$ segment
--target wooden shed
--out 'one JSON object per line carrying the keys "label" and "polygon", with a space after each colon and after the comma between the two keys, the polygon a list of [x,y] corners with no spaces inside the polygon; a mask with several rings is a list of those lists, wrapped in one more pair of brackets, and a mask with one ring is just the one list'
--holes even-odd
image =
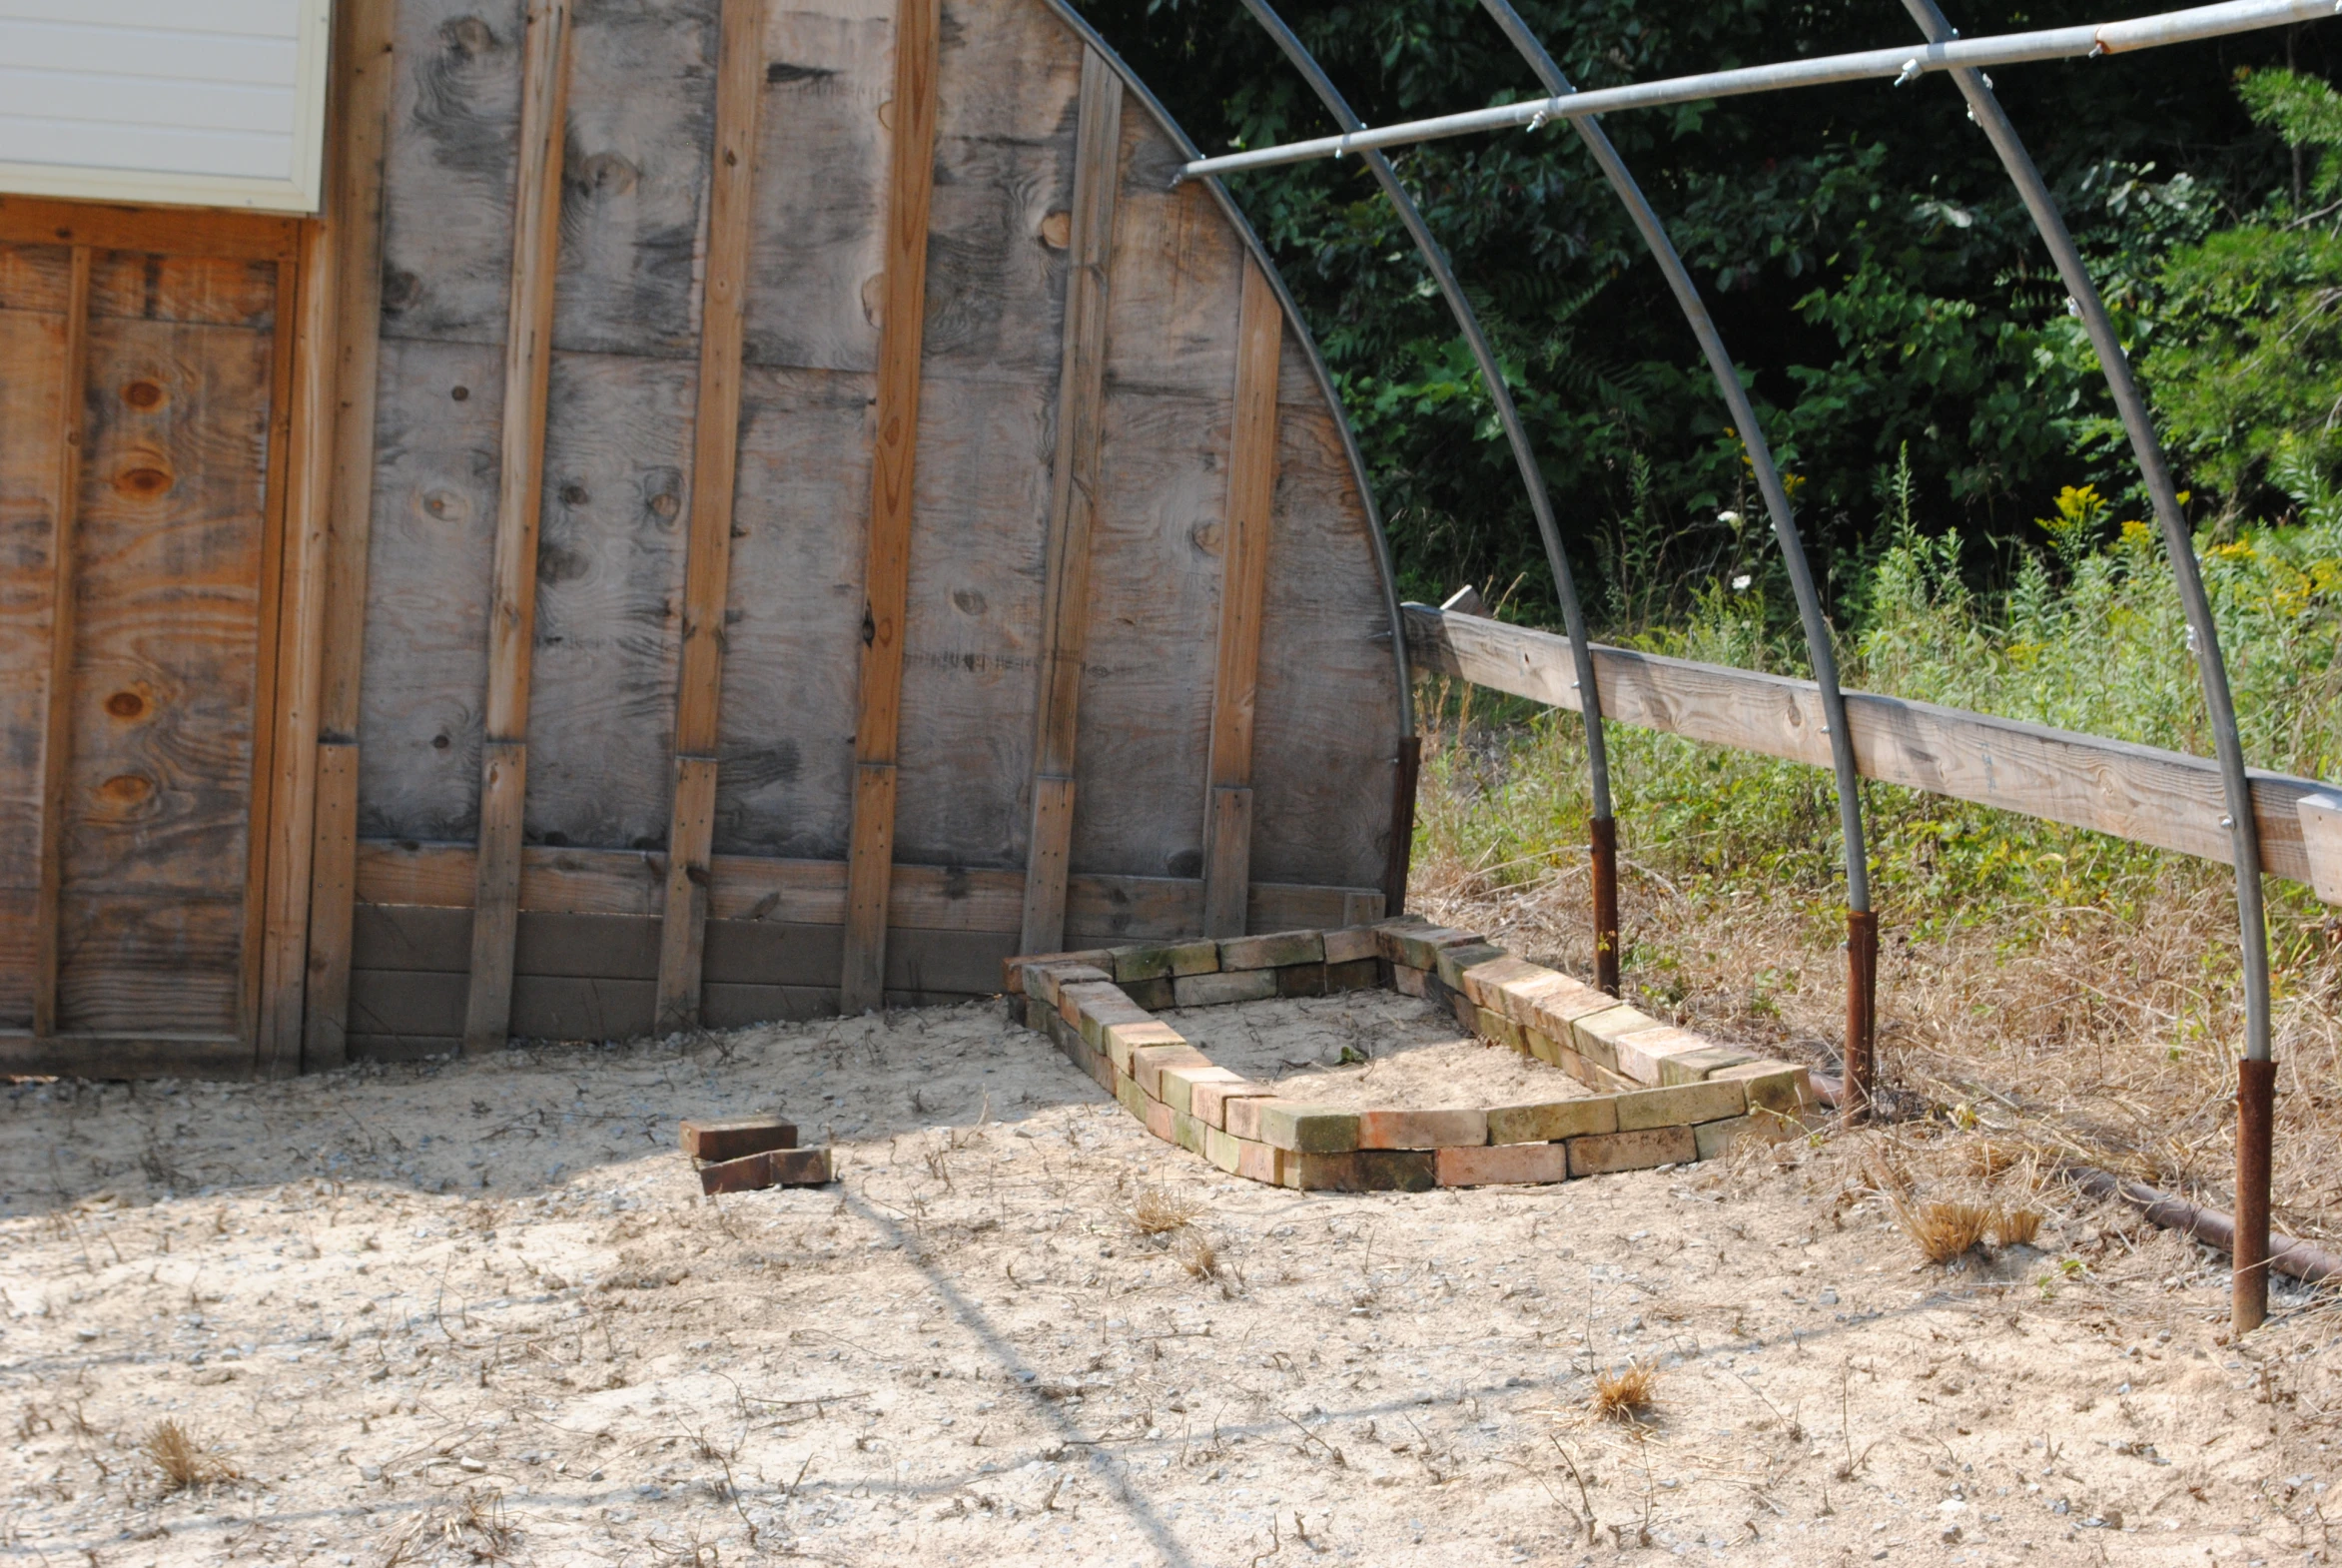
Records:
{"label": "wooden shed", "polygon": [[1258,246],[1213,184],[1173,183],[1186,143],[1079,18],[1044,0],[337,0],[317,215],[0,195],[0,1071],[104,1075],[281,1073],[534,1038],[600,1038],[962,998],[997,990],[1004,956],[1105,940],[1343,924],[1380,913],[1402,888],[1413,775],[1398,610],[1364,475],[1323,368]]}

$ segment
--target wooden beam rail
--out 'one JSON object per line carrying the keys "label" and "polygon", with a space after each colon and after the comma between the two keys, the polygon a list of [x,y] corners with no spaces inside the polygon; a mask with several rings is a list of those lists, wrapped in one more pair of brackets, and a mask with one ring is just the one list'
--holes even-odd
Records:
{"label": "wooden beam rail", "polygon": [[[2209,759],[1936,705],[1850,690],[1844,695],[1861,775],[2228,864],[2230,842],[2218,766]],[[1596,645],[1594,655],[1604,717],[1705,742],[1826,767],[1832,761],[1814,682]],[[1577,710],[1569,645],[1561,636],[1457,612],[1405,605],[1408,644],[1416,666],[1555,707]],[[2252,783],[2265,871],[2305,883],[2312,879],[2299,802],[2332,789],[2315,781],[2254,770]]]}

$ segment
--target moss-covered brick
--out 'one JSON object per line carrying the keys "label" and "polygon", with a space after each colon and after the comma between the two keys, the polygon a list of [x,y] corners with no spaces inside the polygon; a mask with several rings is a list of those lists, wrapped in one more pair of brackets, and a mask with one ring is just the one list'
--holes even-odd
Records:
{"label": "moss-covered brick", "polygon": [[1104,1051],[1117,1070],[1126,1074],[1132,1073],[1132,1052],[1145,1047],[1180,1046],[1188,1043],[1171,1026],[1155,1018],[1146,1018],[1137,1022],[1109,1026],[1104,1032]]}
{"label": "moss-covered brick", "polygon": [[1171,1113],[1171,1141],[1184,1151],[1199,1155],[1203,1153],[1203,1136],[1206,1130],[1205,1124],[1185,1113],[1172,1109]]}
{"label": "moss-covered brick", "polygon": [[1545,1143],[1618,1131],[1614,1098],[1605,1096],[1494,1108],[1487,1110],[1488,1142],[1492,1145]]}
{"label": "moss-covered brick", "polygon": [[1188,942],[1141,945],[1115,950],[1114,975],[1118,981],[1161,979],[1209,972],[1217,968],[1218,944],[1206,938]]}
{"label": "moss-covered brick", "polygon": [[1322,963],[1303,963],[1276,968],[1272,972],[1276,979],[1277,995],[1281,998],[1306,998],[1323,996],[1326,991],[1326,974],[1328,966]]}
{"label": "moss-covered brick", "polygon": [[1476,934],[1442,927],[1381,925],[1376,928],[1378,956],[1397,964],[1425,971],[1436,969],[1438,952],[1446,946],[1479,943],[1483,940]]}
{"label": "moss-covered brick", "polygon": [[1465,1186],[1502,1183],[1547,1183],[1565,1180],[1569,1175],[1566,1145],[1555,1143],[1525,1143],[1499,1147],[1447,1148],[1436,1151],[1436,1179],[1441,1186]]}
{"label": "moss-covered brick", "polygon": [[1552,1066],[1561,1067],[1560,1054],[1568,1048],[1540,1029],[1524,1027],[1522,1033],[1526,1053],[1538,1060]]}
{"label": "moss-covered brick", "polygon": [[1314,1154],[1280,1150],[1276,1151],[1277,1182],[1284,1187],[1305,1190],[1355,1190],[1357,1158],[1356,1153]]}
{"label": "moss-covered brick", "polygon": [[1378,958],[1379,952],[1373,926],[1358,926],[1327,931],[1322,934],[1323,960],[1330,965]]}
{"label": "moss-covered brick", "polygon": [[1354,1155],[1350,1190],[1417,1192],[1430,1190],[1437,1185],[1436,1152],[1429,1150],[1361,1150]]}
{"label": "moss-covered brick", "polygon": [[1190,1045],[1183,1044],[1138,1047],[1132,1051],[1132,1076],[1151,1099],[1162,1100],[1164,1096],[1161,1080],[1162,1072],[1168,1067],[1206,1068],[1211,1066],[1207,1059]]}
{"label": "moss-covered brick", "polygon": [[1258,1108],[1258,1140],[1283,1150],[1312,1154],[1346,1153],[1357,1148],[1359,1125],[1358,1114],[1301,1102],[1271,1099],[1249,1102]]}
{"label": "moss-covered brick", "polygon": [[1229,1174],[1238,1174],[1241,1165],[1240,1156],[1242,1142],[1218,1128],[1206,1124],[1202,1131],[1203,1156],[1210,1164]]}
{"label": "moss-covered brick", "polygon": [[1517,1052],[1528,1054],[1528,1044],[1520,1026],[1483,1006],[1474,1006],[1473,1033],[1492,1044],[1505,1046]]}
{"label": "moss-covered brick", "polygon": [[1474,1107],[1425,1110],[1367,1110],[1357,1115],[1357,1147],[1366,1150],[1424,1150],[1485,1144],[1489,1138],[1485,1111]]}
{"label": "moss-covered brick", "polygon": [[1807,1068],[1784,1063],[1759,1061],[1721,1070],[1711,1076],[1718,1080],[1736,1080],[1743,1083],[1750,1108],[1793,1119],[1801,1117],[1815,1104]]}
{"label": "moss-covered brick", "polygon": [[1379,962],[1371,957],[1339,963],[1329,961],[1324,968],[1324,992],[1329,995],[1357,990],[1376,989],[1382,986]]}
{"label": "moss-covered brick", "polygon": [[1747,1064],[1755,1059],[1745,1053],[1712,1044],[1706,1048],[1664,1058],[1659,1064],[1660,1084],[1664,1086],[1700,1082],[1710,1078],[1722,1070]]}
{"label": "moss-covered brick", "polygon": [[1207,1064],[1201,1068],[1180,1064],[1163,1066],[1160,1070],[1160,1098],[1181,1114],[1197,1114],[1200,1120],[1210,1121],[1195,1111],[1192,1098],[1194,1089],[1201,1084],[1227,1084],[1243,1082],[1238,1075],[1227,1069]]}
{"label": "moss-covered brick", "polygon": [[1570,1176],[1576,1177],[1692,1162],[1698,1158],[1696,1138],[1689,1126],[1670,1127],[1577,1138],[1567,1142]]}
{"label": "moss-covered brick", "polygon": [[1513,961],[1502,948],[1483,942],[1442,947],[1437,956],[1435,971],[1442,983],[1459,994],[1469,996],[1464,977],[1469,970]]}
{"label": "moss-covered brick", "polygon": [[1175,1006],[1182,1008],[1221,1005],[1269,999],[1276,993],[1274,972],[1260,970],[1190,975],[1176,978],[1172,983]]}
{"label": "moss-covered brick", "polygon": [[1133,1116],[1144,1122],[1147,1115],[1148,1098],[1132,1078],[1118,1075],[1115,1081],[1113,1092],[1118,1102]]}
{"label": "moss-covered brick", "polygon": [[1683,1126],[1740,1116],[1747,1110],[1743,1086],[1737,1081],[1718,1081],[1644,1090],[1615,1096],[1619,1131],[1626,1132],[1670,1126]]}
{"label": "moss-covered brick", "polygon": [[1135,1005],[1152,1012],[1167,1011],[1175,1004],[1171,977],[1118,982]]}
{"label": "moss-covered brick", "polygon": [[1252,970],[1325,961],[1322,934],[1314,929],[1222,939],[1218,943],[1220,970]]}

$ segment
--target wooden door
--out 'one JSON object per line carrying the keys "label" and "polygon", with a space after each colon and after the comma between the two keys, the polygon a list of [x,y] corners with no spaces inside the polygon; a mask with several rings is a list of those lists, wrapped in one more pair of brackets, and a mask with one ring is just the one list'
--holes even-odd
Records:
{"label": "wooden door", "polygon": [[298,224],[268,220],[0,202],[0,1070],[123,1074],[251,1071],[259,1015],[272,745],[279,728],[277,677]]}

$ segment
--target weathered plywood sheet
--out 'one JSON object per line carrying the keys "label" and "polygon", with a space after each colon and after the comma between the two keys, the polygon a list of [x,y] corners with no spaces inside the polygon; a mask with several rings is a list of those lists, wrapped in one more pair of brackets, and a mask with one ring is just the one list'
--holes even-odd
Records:
{"label": "weathered plywood sheet", "polygon": [[690,363],[601,355],[555,354],[552,369],[536,571],[536,646],[529,712],[525,836],[528,842],[636,848],[663,847],[668,827],[679,608],[684,564],[685,477],[690,460],[694,368]]}
{"label": "weathered plywood sheet", "polygon": [[51,438],[65,378],[66,311],[70,253],[62,247],[0,247],[0,1028],[30,1027],[34,957],[32,924],[39,881],[43,742],[50,641],[57,461]]}
{"label": "weathered plywood sheet", "polygon": [[[60,1033],[112,1034],[233,1035],[240,1031],[241,960],[245,921],[242,899],[144,895],[78,894],[69,889],[62,903],[57,1019]],[[100,1046],[86,1069],[92,1076],[107,1077],[109,1064]]]}
{"label": "weathered plywood sheet", "polygon": [[879,280],[883,277],[887,182],[892,140],[881,114],[892,94],[895,0],[774,0],[766,26],[766,96],[761,111],[744,353],[749,364],[871,373],[878,363]]}
{"label": "weathered plywood sheet", "polygon": [[360,733],[360,834],[430,841],[475,838],[501,402],[500,351],[494,346],[390,340],[383,345]]}
{"label": "weathered plywood sheet", "polygon": [[1246,249],[1209,193],[1198,183],[1171,184],[1185,158],[1150,115],[1137,107],[1125,116],[1125,150],[1111,265],[1112,301],[1106,372],[1109,387],[1178,392],[1224,403],[1232,393],[1236,361],[1236,321]]}
{"label": "weathered plywood sheet", "polygon": [[[522,0],[399,0],[393,49],[394,74],[385,172],[383,327],[385,337],[500,345],[506,328],[524,28]],[[386,376],[385,395],[399,383]]]}
{"label": "weathered plywood sheet", "polygon": [[870,489],[869,376],[751,368],[743,372],[743,409],[727,619],[714,847],[717,853],[843,860],[850,831],[857,664],[863,622],[864,535]]}
{"label": "weathered plywood sheet", "polygon": [[1260,653],[1252,755],[1253,814],[1251,874],[1255,881],[1318,881],[1372,887],[1383,873],[1398,736],[1396,678],[1389,645],[1389,621],[1356,482],[1339,431],[1307,367],[1302,346],[1288,336],[1280,393],[1278,462]]}
{"label": "weathered plywood sheet", "polygon": [[561,202],[561,256],[555,302],[553,342],[557,350],[683,358],[696,354],[698,259],[713,121],[719,0],[598,0],[575,9]]}

